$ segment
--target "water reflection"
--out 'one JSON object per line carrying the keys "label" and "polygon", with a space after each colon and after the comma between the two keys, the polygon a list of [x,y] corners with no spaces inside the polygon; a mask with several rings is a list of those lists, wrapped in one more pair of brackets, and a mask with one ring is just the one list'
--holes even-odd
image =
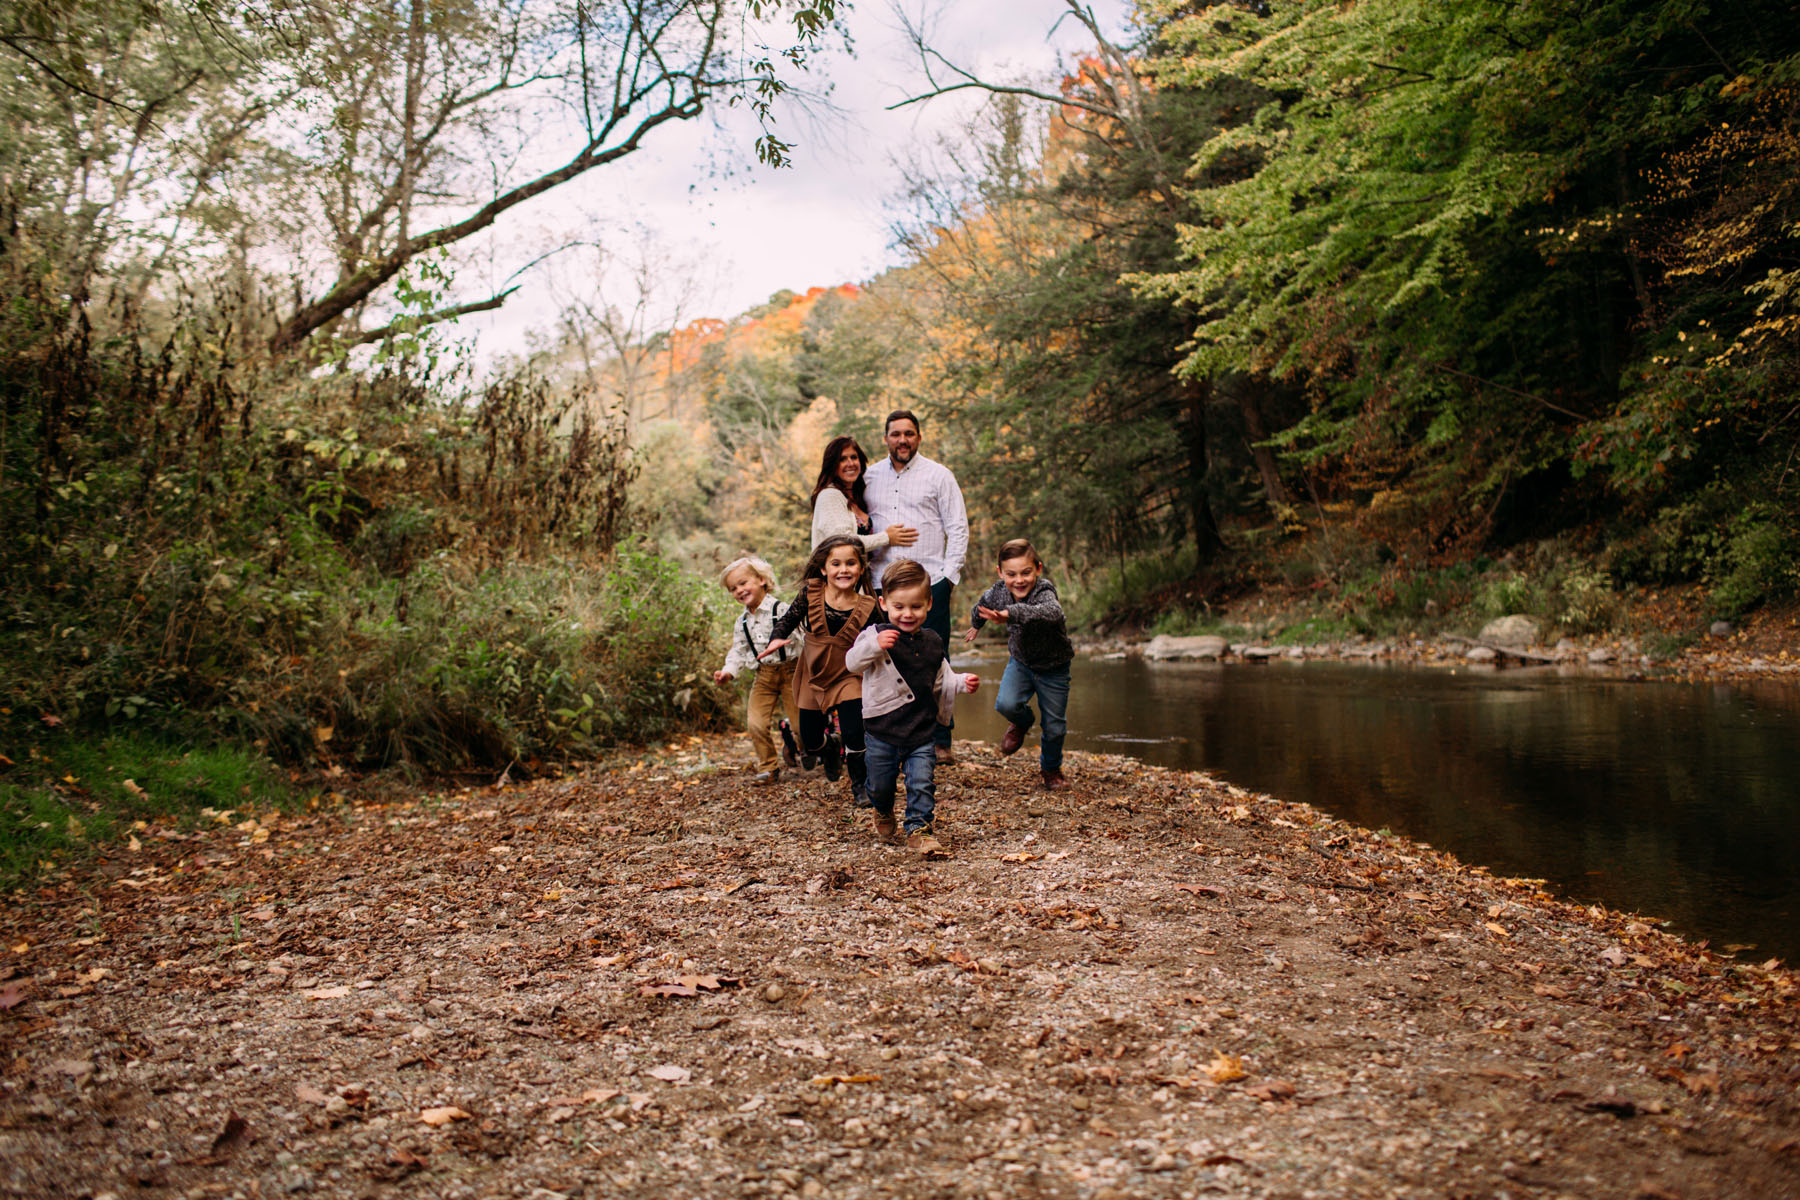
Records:
{"label": "water reflection", "polygon": [[[1740,684],[1637,683],[1535,672],[1481,672],[1330,663],[1182,664],[1078,660],[1070,699],[1070,746],[1216,774],[1245,787],[1308,803],[1370,828],[1390,828],[1506,874],[1546,878],[1560,895],[1667,918],[1684,934],[1800,962],[1800,873],[1800,686],[1766,681]],[[998,742],[1005,725],[990,707],[1003,661],[987,659],[960,664],[981,674],[987,686],[958,706],[958,735]]]}

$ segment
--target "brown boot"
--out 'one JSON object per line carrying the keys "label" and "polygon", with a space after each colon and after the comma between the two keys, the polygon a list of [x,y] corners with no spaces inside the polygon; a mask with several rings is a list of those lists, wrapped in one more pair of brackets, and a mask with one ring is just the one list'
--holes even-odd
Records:
{"label": "brown boot", "polygon": [[1047,790],[1056,791],[1063,791],[1068,789],[1070,785],[1066,777],[1060,769],[1043,771],[1043,785]]}
{"label": "brown boot", "polygon": [[1009,756],[1017,752],[1023,745],[1026,729],[1010,723],[999,744],[1000,753],[1004,756]]}
{"label": "brown boot", "polygon": [[875,810],[873,814],[872,827],[878,838],[885,842],[892,842],[895,838],[898,827],[896,819],[893,813],[885,813]]}
{"label": "brown boot", "polygon": [[920,829],[913,832],[908,836],[907,843],[908,849],[922,859],[945,857],[946,852],[943,846],[928,830]]}

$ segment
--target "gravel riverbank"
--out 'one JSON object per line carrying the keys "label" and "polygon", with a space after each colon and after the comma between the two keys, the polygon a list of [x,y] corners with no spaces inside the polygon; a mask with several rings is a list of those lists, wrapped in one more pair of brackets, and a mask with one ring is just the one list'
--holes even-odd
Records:
{"label": "gravel riverbank", "polygon": [[1800,988],[1787,969],[1723,959],[1626,915],[1554,901],[1529,881],[1496,879],[1429,849],[1211,780],[1108,756],[1071,755],[1071,792],[1034,791],[1032,765],[973,743],[939,778],[946,861],[921,862],[875,840],[820,778],[748,788],[743,741],[703,738],[530,785],[368,798],[298,817],[226,816],[199,835],[147,828],[105,860],[9,903],[0,971],[0,1193],[19,1196],[599,1196],[1006,1197],[1387,1196],[1774,1197],[1800,1194]]}

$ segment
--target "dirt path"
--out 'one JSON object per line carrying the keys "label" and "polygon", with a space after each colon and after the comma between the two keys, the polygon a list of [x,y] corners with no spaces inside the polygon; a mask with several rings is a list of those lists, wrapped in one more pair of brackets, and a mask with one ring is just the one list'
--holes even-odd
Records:
{"label": "dirt path", "polygon": [[360,806],[183,836],[150,829],[97,868],[8,907],[0,979],[0,1194],[23,1196],[1083,1196],[1779,1197],[1800,1194],[1800,997],[1787,971],[1727,962],[1616,914],[1567,906],[1419,847],[1192,775],[1073,755],[1074,791],[1053,797],[1026,789],[1033,767],[974,746],[940,778],[949,861],[920,863],[868,836],[822,780],[756,791],[743,786],[741,742],[719,737],[565,780]]}

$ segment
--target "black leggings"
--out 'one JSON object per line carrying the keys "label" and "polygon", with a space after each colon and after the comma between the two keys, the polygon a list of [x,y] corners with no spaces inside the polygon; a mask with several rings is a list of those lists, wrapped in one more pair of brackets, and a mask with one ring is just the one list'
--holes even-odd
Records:
{"label": "black leggings", "polygon": [[[836,707],[846,766],[853,788],[862,786],[866,775],[864,734],[860,698],[841,701]],[[833,759],[838,752],[836,744],[828,742],[826,711],[800,708],[799,713],[799,732],[803,753]]]}

